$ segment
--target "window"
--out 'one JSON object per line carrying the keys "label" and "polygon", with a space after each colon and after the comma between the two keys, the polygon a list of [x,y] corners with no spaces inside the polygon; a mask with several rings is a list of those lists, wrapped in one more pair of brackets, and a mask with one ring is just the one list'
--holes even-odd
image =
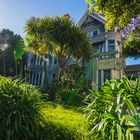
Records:
{"label": "window", "polygon": [[[100,45],[99,43],[99,52],[102,53],[106,52],[105,43],[101,43]],[[105,58],[105,56],[101,56],[98,58]]]}
{"label": "window", "polygon": [[111,70],[104,70],[104,82],[107,80],[111,80]]}
{"label": "window", "polygon": [[98,84],[100,85],[107,80],[111,80],[112,76],[111,75],[111,70],[99,70],[98,73]]}
{"label": "window", "polygon": [[99,31],[99,29],[97,29],[93,31],[89,31],[87,34],[87,35],[89,38],[93,37],[97,37],[95,36],[99,35],[100,32],[102,32],[102,27]]}
{"label": "window", "polygon": [[102,83],[101,76],[101,70],[99,70],[98,73],[98,84],[101,84]]}
{"label": "window", "polygon": [[44,64],[43,63],[43,59],[41,57],[40,61],[40,65]]}
{"label": "window", "polygon": [[56,73],[53,73],[52,76],[52,82],[56,77]]}
{"label": "window", "polygon": [[57,64],[57,58],[54,58],[54,64]]}
{"label": "window", "polygon": [[104,27],[100,27],[99,30],[99,34],[105,32],[105,31]]}
{"label": "window", "polygon": [[108,40],[108,50],[109,52],[114,51],[115,51],[115,41],[113,40]]}
{"label": "window", "polygon": [[92,34],[94,33],[91,31],[87,33],[87,36],[90,38],[94,36]]}
{"label": "window", "polygon": [[[115,50],[115,40],[108,40],[108,52],[114,52]],[[115,54],[112,54],[107,57],[109,57],[114,58],[115,56]]]}
{"label": "window", "polygon": [[101,53],[105,52],[105,44],[103,43],[99,45],[99,52]]}
{"label": "window", "polygon": [[31,58],[31,64],[33,64],[34,60],[35,59]]}
{"label": "window", "polygon": [[41,86],[42,82],[42,73],[40,73],[39,85]]}
{"label": "window", "polygon": [[33,74],[33,85],[35,85],[35,74]]}
{"label": "window", "polygon": [[93,32],[93,37],[97,36],[99,33],[99,29],[95,30]]}
{"label": "window", "polygon": [[36,74],[36,84],[34,85],[38,86],[39,74]]}

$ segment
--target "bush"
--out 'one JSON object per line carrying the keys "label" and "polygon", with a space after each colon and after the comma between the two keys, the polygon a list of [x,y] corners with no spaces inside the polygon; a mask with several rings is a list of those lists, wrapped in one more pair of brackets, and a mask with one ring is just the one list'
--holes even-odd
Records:
{"label": "bush", "polygon": [[78,83],[74,83],[74,85],[70,87],[67,85],[70,84],[66,82],[68,81],[64,81],[62,82],[60,87],[58,87],[56,94],[56,102],[62,104],[74,106],[79,106],[84,105],[84,100],[85,98],[88,94],[88,87],[86,82],[86,78],[85,76],[81,76],[80,78],[79,76],[79,81],[76,82]]}
{"label": "bush", "polygon": [[0,77],[0,139],[3,140],[39,140],[39,133],[38,129],[42,127],[44,123],[44,119],[41,112],[40,111],[42,107],[43,103],[41,99],[41,95],[37,89],[32,86],[27,84],[21,83],[17,80],[13,80],[10,78]]}
{"label": "bush", "polygon": [[75,109],[70,108],[66,108],[59,105],[47,105],[47,107],[43,109],[44,115],[47,119],[47,124],[44,130],[45,131],[50,133],[43,133],[46,134],[42,137],[47,138],[47,140],[87,140],[88,138],[88,124],[86,120],[84,120],[83,115],[83,114]]}
{"label": "bush", "polygon": [[75,106],[79,106],[84,105],[84,103],[83,101],[86,96],[88,93],[88,83],[86,77],[83,72],[82,68],[77,64],[73,64],[68,67],[63,75],[59,79],[55,79],[52,84],[47,87],[47,92],[49,97],[48,97],[50,101],[54,101],[60,104],[70,105]]}
{"label": "bush", "polygon": [[136,130],[140,129],[139,121],[140,117],[140,113],[138,113],[140,110],[139,106],[140,104],[140,79],[137,79],[134,84],[134,81],[133,83],[129,81],[125,76],[122,80],[114,80],[105,82],[100,92],[92,91],[91,92],[92,94],[88,96],[87,100],[88,104],[87,108],[86,109],[86,116],[89,120],[91,125],[92,130],[91,128],[92,139],[102,140],[106,140],[106,139],[110,140],[114,140],[118,139],[121,140],[125,139],[129,139],[132,134],[131,133],[132,130]]}
{"label": "bush", "polygon": [[59,83],[60,83],[58,87],[57,88],[56,95],[56,99],[57,103],[65,104],[66,105],[79,106],[84,104],[83,100],[84,100],[85,97],[88,93],[88,85],[86,77],[83,72],[82,68],[78,65],[76,64],[74,64],[69,66],[64,74],[61,78]]}

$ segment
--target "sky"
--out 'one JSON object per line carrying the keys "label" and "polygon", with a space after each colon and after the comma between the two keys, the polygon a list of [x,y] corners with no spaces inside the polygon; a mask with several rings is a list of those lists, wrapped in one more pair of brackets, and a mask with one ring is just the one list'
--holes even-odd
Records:
{"label": "sky", "polygon": [[[61,16],[67,13],[72,17],[75,22],[77,22],[81,17],[87,9],[87,5],[84,0],[0,0],[0,29],[7,28],[13,31],[15,32],[13,33],[20,34],[22,37],[24,34],[24,27],[27,20],[32,16],[36,17],[47,16]],[[131,59],[127,59],[126,62],[128,65],[135,64],[140,64],[140,59],[136,60]]]}

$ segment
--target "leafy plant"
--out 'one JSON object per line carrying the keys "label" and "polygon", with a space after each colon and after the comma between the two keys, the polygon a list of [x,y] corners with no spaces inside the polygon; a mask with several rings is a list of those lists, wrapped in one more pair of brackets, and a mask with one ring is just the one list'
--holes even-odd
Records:
{"label": "leafy plant", "polygon": [[[135,130],[139,128],[140,128],[138,124],[139,124],[138,114],[140,101],[140,79],[137,79],[135,83],[130,82],[125,76],[122,80],[114,80],[105,82],[100,92],[95,91],[91,91],[92,94],[88,96],[86,100],[88,103],[88,105],[86,109],[86,115],[85,115],[89,120],[91,124],[91,134],[93,135],[93,139],[104,140],[108,139],[109,140],[114,140],[118,139],[119,140],[123,140],[126,138],[130,137],[131,133],[130,132],[128,137],[128,134],[129,130]],[[131,127],[129,122],[133,123],[133,127],[132,125]]]}
{"label": "leafy plant", "polygon": [[10,78],[0,77],[0,127],[0,139],[5,140],[33,140],[31,139],[38,140],[39,138],[39,128],[42,128],[44,124],[44,118],[40,110],[42,109],[43,105],[42,98],[41,100],[41,95],[38,90],[34,87],[30,85],[22,83],[21,82],[17,80],[13,80]]}
{"label": "leafy plant", "polygon": [[83,105],[84,103],[83,101],[85,97],[88,93],[87,87],[88,88],[86,80],[86,77],[85,76],[81,76],[79,79],[79,81],[73,85],[66,81],[64,81],[62,82],[60,87],[57,89],[56,96],[56,101],[59,103],[69,105],[77,105],[75,106]]}
{"label": "leafy plant", "polygon": [[72,64],[74,65],[70,65],[64,74],[59,81],[59,85],[56,91],[56,100],[58,103],[70,105],[82,105],[83,103],[83,101],[85,97],[88,93],[88,84],[86,78],[86,77],[83,72],[82,68],[78,65],[76,64]]}
{"label": "leafy plant", "polygon": [[56,79],[51,85],[47,86],[46,93],[48,93],[48,98],[50,101],[54,101],[61,104],[72,105],[83,105],[84,102],[83,101],[85,97],[89,92],[88,91],[88,83],[86,78],[81,67],[78,64],[74,64],[69,66],[68,67],[63,75],[60,79]]}

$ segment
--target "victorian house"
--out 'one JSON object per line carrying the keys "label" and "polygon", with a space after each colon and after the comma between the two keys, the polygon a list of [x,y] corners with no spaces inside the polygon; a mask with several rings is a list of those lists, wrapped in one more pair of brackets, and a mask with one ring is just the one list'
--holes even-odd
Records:
{"label": "victorian house", "polygon": [[80,20],[79,23],[80,27],[85,30],[85,31],[90,39],[93,46],[92,53],[93,54],[90,61],[86,66],[86,71],[88,79],[92,81],[92,84],[93,88],[97,88],[100,84],[106,81],[106,79],[110,80],[111,79],[120,79],[122,76],[122,72],[124,64],[124,60],[122,57],[122,41],[121,34],[119,28],[116,27],[114,30],[110,31],[108,31],[105,27],[106,21],[103,16],[100,15],[96,13],[91,13],[90,15],[87,11]]}
{"label": "victorian house", "polygon": [[[122,76],[122,71],[124,63],[124,61],[121,54],[122,54],[122,41],[121,34],[119,28],[116,27],[114,30],[110,31],[106,30],[105,25],[106,21],[103,16],[100,15],[96,13],[91,13],[90,15],[87,11],[82,17],[78,23],[81,28],[86,32],[88,37],[89,37],[93,47],[91,51],[93,52],[90,61],[86,63],[86,68],[85,72],[89,81],[91,81],[93,89],[97,89],[99,85],[108,79],[108,80],[113,79],[120,79]],[[58,59],[56,58],[51,57],[50,55],[44,60],[37,56],[30,54],[28,60],[28,66],[29,76],[28,81],[32,84],[38,86],[43,86],[47,83],[50,84],[57,75],[58,67]],[[69,64],[73,64],[74,62],[69,60]],[[47,73],[44,71],[47,70]]]}

